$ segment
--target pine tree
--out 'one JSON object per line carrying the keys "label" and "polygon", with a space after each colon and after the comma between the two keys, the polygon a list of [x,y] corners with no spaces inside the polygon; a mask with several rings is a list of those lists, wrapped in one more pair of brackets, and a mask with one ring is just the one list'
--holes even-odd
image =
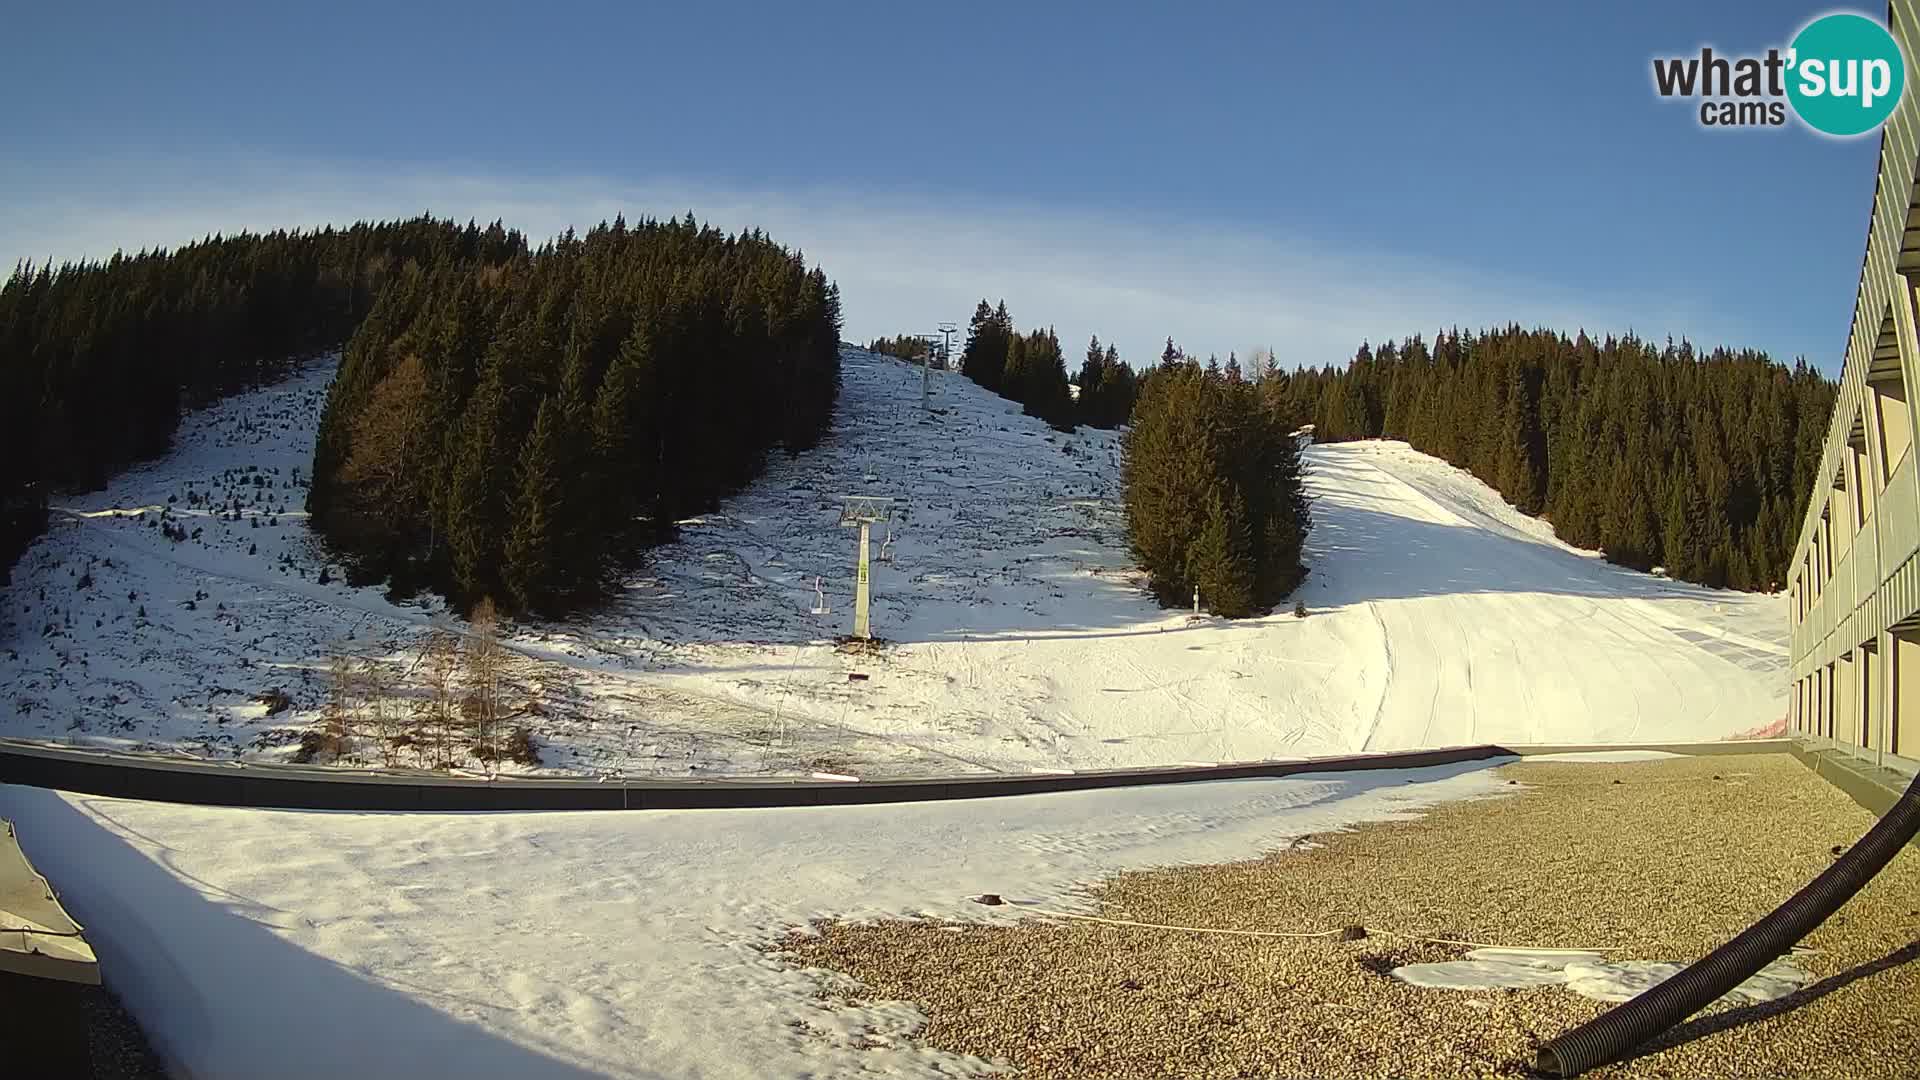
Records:
{"label": "pine tree", "polygon": [[651,514],[658,525],[657,487],[653,479],[660,464],[660,432],[651,414],[655,363],[647,328],[637,324],[624,340],[595,397],[589,420],[593,476],[605,511],[601,525],[617,539],[633,536],[636,515]]}
{"label": "pine tree", "polygon": [[447,503],[448,520],[444,530],[451,556],[454,589],[468,598],[486,595],[498,587],[499,554],[505,523],[503,495],[507,456],[505,427],[508,420],[507,392],[496,364],[480,382],[462,424]]}
{"label": "pine tree", "polygon": [[1027,360],[1029,343],[1026,338],[1016,334],[1009,337],[998,385],[994,388],[1002,395],[1018,402],[1027,386],[1029,377]]}
{"label": "pine tree", "polygon": [[1096,334],[1091,337],[1076,381],[1079,388],[1076,409],[1080,423],[1104,427],[1108,409],[1106,399],[1109,391],[1105,388],[1107,355]]}
{"label": "pine tree", "polygon": [[1264,407],[1251,383],[1235,384],[1194,364],[1159,370],[1144,381],[1123,441],[1125,498],[1130,546],[1148,573],[1150,587],[1163,604],[1184,606],[1197,585],[1207,606],[1216,613],[1236,618],[1270,608],[1294,588],[1304,575],[1299,553],[1311,521],[1301,480],[1298,453],[1278,411]]}
{"label": "pine tree", "polygon": [[1013,335],[1011,319],[1003,299],[996,308],[990,308],[983,298],[979,303],[971,320],[961,362],[961,373],[979,385],[996,392],[1003,392],[1004,370]]}
{"label": "pine tree", "polygon": [[543,613],[559,612],[572,591],[562,577],[566,565],[564,552],[560,551],[560,527],[568,516],[561,473],[563,411],[553,397],[541,403],[533,430],[520,455],[517,471],[517,488],[510,508],[511,526],[506,542],[501,575],[519,610]]}
{"label": "pine tree", "polygon": [[1196,532],[1187,549],[1186,578],[1198,588],[1203,605],[1211,612],[1231,619],[1256,614],[1254,555],[1244,504],[1237,491],[1216,482],[1207,493]]}
{"label": "pine tree", "polygon": [[1138,392],[1138,379],[1131,367],[1122,362],[1116,347],[1110,344],[1106,348],[1100,427],[1113,428],[1128,423]]}
{"label": "pine tree", "polygon": [[1054,331],[1050,328],[1045,331],[1036,331],[1029,335],[1022,367],[1018,395],[1027,413],[1041,418],[1057,428],[1071,430],[1073,426],[1074,407],[1068,384],[1063,354]]}

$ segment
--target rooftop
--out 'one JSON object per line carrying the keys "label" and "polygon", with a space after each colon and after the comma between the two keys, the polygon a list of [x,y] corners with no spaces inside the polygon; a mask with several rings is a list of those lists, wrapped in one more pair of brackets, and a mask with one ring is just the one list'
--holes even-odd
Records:
{"label": "rooftop", "polygon": [[92,985],[101,982],[94,953],[82,935],[82,929],[63,908],[46,880],[34,870],[17,844],[12,823],[0,819],[0,972]]}
{"label": "rooftop", "polygon": [[[1444,803],[1417,819],[1380,822],[1305,839],[1253,861],[1126,872],[1090,887],[1088,907],[1001,925],[912,920],[826,924],[781,943],[788,960],[851,975],[862,988],[836,991],[850,1001],[913,1001],[930,1020],[915,1038],[930,1047],[1009,1062],[1033,1078],[1137,1076],[1527,1076],[1536,1046],[1611,1007],[1560,986],[1470,990],[1417,987],[1390,975],[1400,965],[1461,959],[1477,944],[1601,951],[1609,961],[1692,961],[1733,936],[1802,887],[1873,824],[1873,815],[1785,753],[1621,761],[1524,760],[1499,768],[1511,797]],[[1870,1077],[1910,1071],[1920,1040],[1920,852],[1910,847],[1789,958],[1808,981],[1786,997],[1760,1004],[1719,1003],[1628,1060],[1590,1076]],[[1370,928],[1366,938],[1341,940],[1352,926]]]}

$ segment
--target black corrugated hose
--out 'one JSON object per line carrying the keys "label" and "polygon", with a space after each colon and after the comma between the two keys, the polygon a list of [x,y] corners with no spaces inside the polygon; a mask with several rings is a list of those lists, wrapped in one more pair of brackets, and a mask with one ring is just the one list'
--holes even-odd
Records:
{"label": "black corrugated hose", "polygon": [[1540,1071],[1569,1078],[1616,1060],[1719,998],[1787,951],[1847,902],[1920,832],[1920,776],[1916,778],[1903,795],[1862,839],[1797,894],[1726,944],[1665,981],[1590,1022],[1548,1043],[1538,1053],[1536,1065]]}

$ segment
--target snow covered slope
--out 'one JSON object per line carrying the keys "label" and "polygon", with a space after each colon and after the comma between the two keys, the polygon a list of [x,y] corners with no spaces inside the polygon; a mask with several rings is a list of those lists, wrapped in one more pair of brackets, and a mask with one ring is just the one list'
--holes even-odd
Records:
{"label": "snow covered slope", "polygon": [[[569,624],[516,626],[512,640],[545,768],[596,773],[706,775],[833,771],[878,776],[1224,761],[1489,741],[1642,741],[1723,737],[1770,725],[1784,713],[1785,600],[1709,590],[1623,570],[1563,545],[1472,477],[1394,442],[1317,447],[1309,455],[1316,518],[1303,597],[1312,614],[1230,622],[1156,608],[1124,550],[1117,436],[1102,431],[1056,432],[954,374],[935,373],[934,412],[919,410],[920,369],[848,348],[835,433],[813,453],[774,460],[762,480],[715,512],[693,520],[601,614]],[[56,509],[56,526],[20,562],[0,613],[0,732],[271,759],[319,714],[329,650],[413,656],[437,604],[391,605],[377,589],[347,587],[305,529],[293,469],[305,469],[329,368],[316,364],[282,385],[237,397],[187,419],[174,453]],[[873,630],[894,644],[879,656],[847,656],[830,643],[850,628],[854,533],[837,522],[842,495],[893,496],[897,520],[875,531]],[[294,705],[272,717],[252,696],[279,687]],[[156,522],[162,508],[188,535],[171,541]],[[832,613],[814,614],[817,579]]]}
{"label": "snow covered slope", "polygon": [[1319,521],[1312,545],[1317,570],[1303,594],[1311,606],[1336,608],[1332,620],[1352,626],[1354,667],[1367,686],[1353,694],[1356,744],[1372,750],[1480,742],[1618,742],[1721,738],[1766,725],[1784,714],[1788,630],[1784,599],[1688,586],[1617,567],[1556,541],[1548,524],[1521,514],[1469,474],[1396,442],[1317,447],[1311,455]]}

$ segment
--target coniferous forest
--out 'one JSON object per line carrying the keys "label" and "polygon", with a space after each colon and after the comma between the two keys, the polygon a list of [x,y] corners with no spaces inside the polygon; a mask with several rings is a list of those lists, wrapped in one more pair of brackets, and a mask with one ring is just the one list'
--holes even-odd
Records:
{"label": "coniferous forest", "polygon": [[1299,450],[1287,421],[1234,366],[1224,371],[1216,364],[1201,365],[1181,355],[1170,345],[1162,364],[1142,376],[1124,443],[1124,494],[1130,546],[1145,570],[1156,598],[1169,607],[1189,604],[1196,587],[1205,609],[1227,617],[1242,617],[1270,610],[1306,576],[1300,556],[1312,520],[1304,491]]}
{"label": "coniferous forest", "polygon": [[935,366],[939,366],[938,349],[933,348],[927,340],[919,336],[904,333],[894,338],[882,337],[873,339],[867,346],[868,351],[912,362],[918,363],[932,354]]}
{"label": "coniferous forest", "polygon": [[983,298],[972,317],[961,361],[961,372],[976,383],[1022,405],[1024,412],[1063,430],[1071,430],[1078,418],[1061,346],[1053,330],[1035,330],[1023,335],[1016,330],[1004,301],[992,309]]}
{"label": "coniferous forest", "polygon": [[1348,366],[1275,373],[1262,381],[1263,393],[1292,423],[1314,423],[1319,442],[1382,437],[1400,440],[1473,473],[1522,511],[1550,519],[1562,540],[1603,551],[1611,561],[1642,570],[1662,565],[1672,577],[1719,587],[1770,591],[1780,587],[1815,473],[1835,393],[1834,384],[1803,361],[1790,368],[1754,351],[1701,351],[1684,342],[1658,347],[1630,336],[1598,340],[1511,325],[1474,334],[1447,330],[1430,346],[1419,337],[1360,349]]}
{"label": "coniferous forest", "polygon": [[401,266],[452,258],[475,264],[501,262],[524,250],[523,238],[496,225],[486,229],[423,218],[345,228],[216,236],[176,249],[59,266],[18,267],[0,290],[0,575],[45,527],[49,491],[99,488],[123,466],[166,452],[183,409],[278,377],[289,359],[337,347],[345,341]]}
{"label": "coniferous forest", "polygon": [[465,603],[490,595],[516,610],[552,612],[592,598],[615,560],[670,534],[671,522],[750,482],[771,448],[810,448],[828,425],[838,386],[839,295],[823,274],[756,231],[732,237],[688,219],[629,226],[621,220],[531,251],[519,232],[427,218],[326,229],[212,237],[180,248],[57,267],[17,267],[0,294],[0,567],[8,567],[45,528],[48,493],[98,488],[125,465],[165,453],[183,410],[280,377],[292,360],[346,346],[317,440],[309,501],[314,526],[363,581],[390,579],[401,593],[426,585]]}
{"label": "coniferous forest", "polygon": [[673,521],[704,510],[757,477],[769,452],[808,450],[828,427],[839,384],[840,296],[822,272],[756,231],[731,236],[687,219],[602,224],[580,238],[570,231],[548,245],[500,264],[476,267],[452,258],[407,268],[382,293],[348,343],[318,431],[309,507],[317,529],[346,556],[358,580],[390,579],[398,592],[425,585],[463,602],[492,596],[522,612],[553,613],[593,600],[622,560],[670,536]]}
{"label": "coniferous forest", "polygon": [[1090,339],[1085,358],[1075,380],[1077,386],[1076,415],[1080,423],[1104,429],[1112,429],[1128,422],[1138,391],[1136,376],[1131,368],[1121,360],[1117,348],[1110,344],[1103,348],[1096,334]]}

